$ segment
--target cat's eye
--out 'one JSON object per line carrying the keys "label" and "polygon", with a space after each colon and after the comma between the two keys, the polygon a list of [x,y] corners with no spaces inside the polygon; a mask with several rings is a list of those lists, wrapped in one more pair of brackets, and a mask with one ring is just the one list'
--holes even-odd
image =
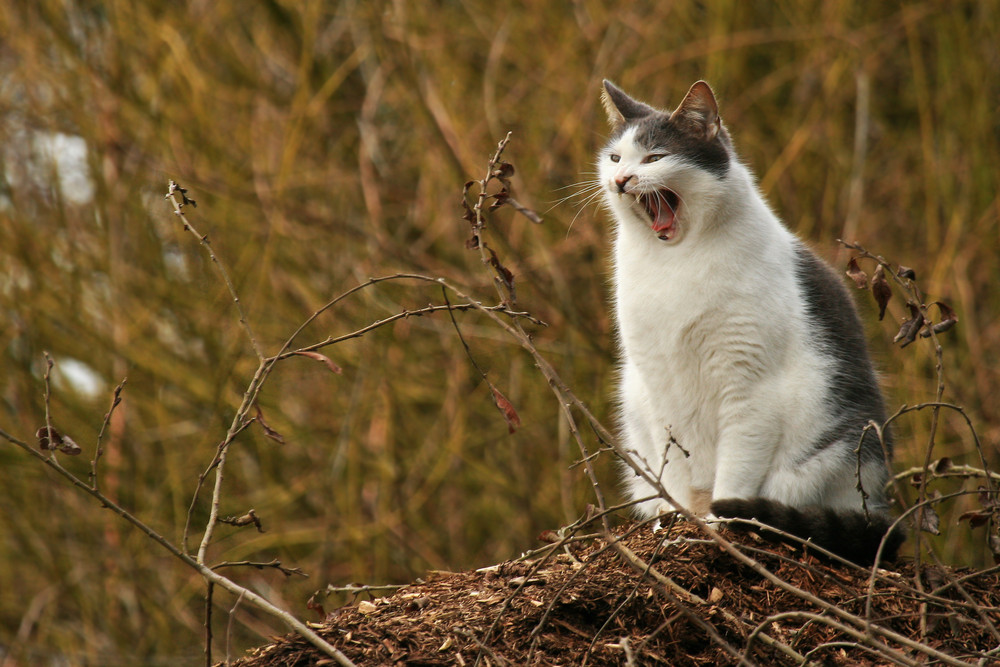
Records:
{"label": "cat's eye", "polygon": [[619,163],[621,158],[621,156],[617,154],[611,154],[609,157],[613,163]]}
{"label": "cat's eye", "polygon": [[648,155],[643,159],[642,163],[650,163],[658,161],[664,157],[665,157],[665,154],[661,154],[655,153],[657,154],[652,154]]}

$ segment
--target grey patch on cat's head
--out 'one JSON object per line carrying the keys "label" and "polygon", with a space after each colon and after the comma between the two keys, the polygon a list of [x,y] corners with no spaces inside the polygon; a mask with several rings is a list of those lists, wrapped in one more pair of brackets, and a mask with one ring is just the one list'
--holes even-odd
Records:
{"label": "grey patch on cat's head", "polygon": [[723,179],[729,170],[732,148],[729,135],[719,116],[715,96],[707,83],[700,81],[694,83],[681,103],[672,113],[663,112],[632,98],[606,79],[603,86],[602,100],[612,128],[612,140],[617,139],[627,128],[636,127],[635,140],[651,150],[663,150]]}

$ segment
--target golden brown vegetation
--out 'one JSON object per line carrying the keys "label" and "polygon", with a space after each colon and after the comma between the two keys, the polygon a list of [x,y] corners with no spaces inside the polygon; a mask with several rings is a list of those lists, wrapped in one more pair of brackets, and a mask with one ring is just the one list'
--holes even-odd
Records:
{"label": "golden brown vegetation", "polygon": [[[610,423],[614,344],[606,309],[606,223],[597,209],[560,201],[586,180],[605,129],[596,91],[606,75],[643,97],[670,106],[697,77],[711,80],[734,138],[779,214],[830,259],[844,265],[850,255],[834,239],[859,242],[915,269],[926,293],[955,307],[961,323],[944,338],[945,399],[964,406],[994,461],[1000,428],[991,400],[1000,390],[998,297],[1000,192],[1000,9],[981,2],[866,3],[836,2],[597,3],[217,2],[41,1],[0,7],[0,147],[0,427],[26,441],[45,421],[43,350],[54,357],[51,421],[85,450],[65,465],[85,479],[114,387],[129,379],[102,439],[102,490],[175,542],[180,540],[196,480],[211,461],[258,363],[227,291],[204,249],[184,230],[162,198],[170,177],[184,184],[200,207],[188,211],[228,269],[261,349],[272,355],[303,321],[333,297],[371,278],[409,271],[444,278],[489,303],[496,297],[479,253],[467,250],[460,191],[509,129],[518,198],[545,215],[542,226],[499,211],[492,241],[517,279],[519,305],[550,326],[534,330],[536,345],[603,422]],[[522,425],[513,436],[445,314],[411,317],[324,350],[342,374],[303,356],[280,363],[259,396],[261,412],[284,445],[256,427],[241,433],[232,450],[222,515],[240,516],[253,507],[266,532],[220,525],[211,551],[212,561],[278,560],[311,574],[308,579],[267,570],[243,570],[232,576],[303,617],[308,596],[327,584],[403,582],[426,571],[486,565],[531,547],[539,531],[573,521],[591,497],[558,405],[528,356],[483,316],[454,314],[473,356],[519,413]],[[19,665],[66,659],[72,665],[200,661],[205,582],[109,513],[97,511],[21,451],[0,447],[0,647]],[[302,344],[352,332],[387,316],[441,302],[440,288],[395,281],[364,289],[316,319],[299,337]],[[936,395],[935,356],[923,339],[903,350],[889,344],[907,310],[897,298],[871,333],[892,405],[919,403]],[[943,536],[933,545],[944,560],[980,565],[989,557],[981,534],[955,522],[976,500],[961,498],[941,507]],[[236,651],[284,628],[243,605],[227,633],[218,621],[216,652]],[[50,154],[55,136],[83,138],[91,190],[62,186]],[[924,410],[896,421],[900,470],[924,463],[932,417]],[[959,464],[979,462],[961,414],[942,411],[935,452]],[[85,364],[99,380],[95,386],[74,381],[74,362]],[[612,461],[596,460],[608,494],[613,487]],[[237,599],[216,593],[217,618],[224,618]],[[194,527],[205,525],[208,495],[195,506]]]}

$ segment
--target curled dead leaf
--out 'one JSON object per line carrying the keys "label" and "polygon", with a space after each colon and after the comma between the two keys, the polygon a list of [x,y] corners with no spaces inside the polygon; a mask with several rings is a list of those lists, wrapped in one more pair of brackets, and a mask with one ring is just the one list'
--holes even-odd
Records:
{"label": "curled dead leaf", "polygon": [[234,517],[220,518],[219,521],[225,524],[240,527],[254,525],[259,533],[267,532],[262,528],[262,523],[259,517],[251,507],[247,513],[239,517]]}
{"label": "curled dead leaf", "polygon": [[59,450],[63,453],[70,456],[76,456],[82,453],[82,448],[69,437],[70,436],[63,435],[63,443],[59,446]]}
{"label": "curled dead leaf", "polygon": [[872,278],[871,285],[872,294],[879,308],[879,321],[884,318],[886,308],[889,301],[892,297],[892,291],[885,277],[883,265],[879,264],[877,267]]}
{"label": "curled dead leaf", "polygon": [[509,433],[514,433],[521,424],[521,420],[513,406],[505,396],[494,386],[491,383],[490,386],[495,404],[503,415],[508,427]]}
{"label": "curled dead leaf", "polygon": [[993,514],[991,511],[979,509],[964,512],[958,518],[958,522],[968,521],[971,528],[975,528],[980,527],[988,523]]}
{"label": "curled dead leaf", "polygon": [[323,354],[313,351],[295,351],[293,354],[310,358],[320,362],[327,366],[330,371],[336,374],[342,374],[342,369],[329,358]]}
{"label": "curled dead leaf", "polygon": [[533,210],[523,205],[512,197],[507,197],[507,204],[511,206],[534,224],[541,224],[543,221],[541,217]]}
{"label": "curled dead leaf", "polygon": [[855,283],[858,289],[868,289],[868,277],[866,272],[860,268],[856,258],[851,258],[847,268],[846,273]]}
{"label": "curled dead leaf", "polygon": [[[925,506],[920,508],[917,513],[920,518],[920,530],[933,535],[941,535],[941,518],[929,503]],[[941,498],[941,492],[935,489],[933,493],[929,495],[928,500],[933,501]]]}
{"label": "curled dead leaf", "polygon": [[911,318],[903,323],[899,331],[893,339],[893,343],[902,341],[901,347],[905,347],[914,341],[925,322],[921,309],[912,303],[907,304],[911,314]]}
{"label": "curled dead leaf", "polygon": [[540,541],[552,544],[553,543],[558,543],[561,539],[557,531],[549,529],[544,531],[536,537]]}
{"label": "curled dead leaf", "polygon": [[921,336],[925,338],[931,336],[931,331],[935,334],[942,333],[951,329],[958,321],[957,315],[949,305],[943,302],[937,301],[930,305],[937,305],[942,317],[941,321],[933,325],[930,331],[926,330],[921,332]]}
{"label": "curled dead leaf", "polygon": [[900,265],[897,271],[897,276],[904,279],[912,280],[916,280],[916,275],[914,269],[906,266]]}
{"label": "curled dead leaf", "polygon": [[488,210],[493,211],[507,203],[509,196],[508,189],[504,188],[492,196],[494,200],[492,204],[490,205]]}
{"label": "curled dead leaf", "polygon": [[953,467],[953,463],[949,457],[942,457],[931,464],[930,468],[935,474],[940,475],[946,473]]}
{"label": "curled dead leaf", "polygon": [[[936,535],[940,535],[940,518],[936,511],[928,506],[923,508],[919,511],[920,515],[920,530]],[[939,492],[935,492],[935,496],[940,496]]]}
{"label": "curled dead leaf", "polygon": [[994,562],[1000,565],[1000,536],[995,532],[990,535],[988,541],[988,545],[993,555]]}
{"label": "curled dead leaf", "polygon": [[314,593],[309,599],[306,604],[306,608],[317,613],[321,619],[326,618],[326,613],[325,609],[321,603],[315,600],[316,594]]}
{"label": "curled dead leaf", "polygon": [[491,175],[499,180],[503,182],[509,179],[515,172],[514,166],[507,162],[499,162],[496,166]]}
{"label": "curled dead leaf", "polygon": [[509,301],[512,305],[516,301],[515,280],[514,274],[505,266],[501,263],[496,253],[490,247],[490,263],[496,271],[498,279],[506,289],[509,295]]}
{"label": "curled dead leaf", "polygon": [[68,455],[73,456],[79,455],[83,449],[68,436],[62,434],[53,427],[49,426],[43,426],[36,431],[36,436],[39,448],[44,451],[53,450],[58,450]]}
{"label": "curled dead leaf", "polygon": [[468,201],[463,198],[462,203],[463,210],[464,212],[462,218],[471,224],[475,225],[476,218],[474,210],[469,206]]}
{"label": "curled dead leaf", "polygon": [[254,406],[256,415],[255,416],[255,420],[261,427],[267,437],[283,445],[285,441],[284,437],[278,432],[269,426],[263,415],[261,408],[255,402]]}
{"label": "curled dead leaf", "polygon": [[38,440],[39,447],[42,451],[57,449],[62,440],[61,434],[53,428],[43,426],[36,431],[36,437]]}

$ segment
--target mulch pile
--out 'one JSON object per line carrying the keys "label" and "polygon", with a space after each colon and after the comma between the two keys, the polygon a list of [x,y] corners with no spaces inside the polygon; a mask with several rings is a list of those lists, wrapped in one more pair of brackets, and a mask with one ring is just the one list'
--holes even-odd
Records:
{"label": "mulch pile", "polygon": [[[526,558],[471,572],[436,574],[380,599],[365,599],[329,614],[324,622],[312,627],[358,665],[674,665],[771,665],[815,664],[829,665],[944,664],[942,653],[957,664],[995,664],[986,652],[1000,645],[1000,575],[992,570],[975,572],[923,566],[917,579],[913,562],[898,562],[894,572],[880,571],[870,592],[870,571],[827,563],[800,548],[766,542],[756,533],[722,532],[744,552],[781,579],[855,616],[857,620],[838,618],[827,609],[773,583],[705,537],[697,527],[679,520],[667,532],[629,525],[615,529],[616,538],[635,555],[631,558],[597,534]],[[292,634],[256,649],[233,664],[243,667],[275,667],[337,664],[300,637]],[[866,636],[863,619],[867,618],[880,629]],[[649,563],[660,576],[642,570]]]}

